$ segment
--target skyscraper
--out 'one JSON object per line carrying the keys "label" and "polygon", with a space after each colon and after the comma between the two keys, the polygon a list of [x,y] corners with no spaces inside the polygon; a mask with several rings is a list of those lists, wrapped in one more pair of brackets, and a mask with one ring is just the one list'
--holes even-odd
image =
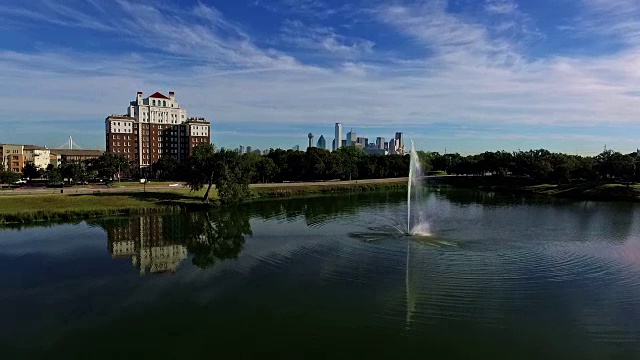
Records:
{"label": "skyscraper", "polygon": [[314,141],[314,135],[311,133],[309,133],[308,136],[308,148],[309,148],[313,147]]}
{"label": "skyscraper", "polygon": [[396,154],[396,143],[394,138],[391,138],[388,143],[388,153],[391,154]]}
{"label": "skyscraper", "polygon": [[346,142],[347,146],[354,146],[357,142],[357,138],[358,140],[356,133],[352,130],[346,134]]}
{"label": "skyscraper", "polygon": [[335,123],[335,145],[333,150],[335,151],[339,149],[341,147],[342,143],[342,124],[340,123]]}
{"label": "skyscraper", "polygon": [[396,132],[395,136],[396,150],[397,153],[400,154],[404,155],[405,153],[405,147],[403,137],[403,133],[401,132]]}
{"label": "skyscraper", "polygon": [[317,147],[321,149],[326,150],[326,141],[323,135],[321,135],[317,143]]}
{"label": "skyscraper", "polygon": [[376,147],[379,149],[384,149],[385,147],[385,138],[383,137],[377,137],[376,140]]}

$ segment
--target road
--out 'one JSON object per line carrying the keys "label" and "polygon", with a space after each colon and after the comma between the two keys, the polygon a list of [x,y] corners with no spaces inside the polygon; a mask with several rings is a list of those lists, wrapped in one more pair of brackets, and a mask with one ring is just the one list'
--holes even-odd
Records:
{"label": "road", "polygon": [[[0,191],[0,196],[50,194],[60,194],[62,189],[64,194],[91,194],[99,192],[114,192],[118,193],[125,192],[139,192],[143,191],[145,187],[141,184],[135,184],[128,183],[127,186],[117,186],[109,187],[99,184],[84,186],[62,188],[30,187],[23,187],[11,190],[4,190]],[[359,184],[394,183],[405,182],[409,179],[405,177],[403,178],[371,179],[362,180],[344,181],[308,182],[264,183],[250,185],[251,188],[266,188],[314,186],[330,186]],[[169,186],[169,183],[152,183],[145,186],[147,191],[164,191],[182,189],[186,188],[185,183],[173,183],[179,186]]]}

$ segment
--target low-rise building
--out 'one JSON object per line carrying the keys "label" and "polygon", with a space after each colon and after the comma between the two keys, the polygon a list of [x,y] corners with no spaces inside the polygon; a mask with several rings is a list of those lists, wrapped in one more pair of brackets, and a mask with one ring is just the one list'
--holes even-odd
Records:
{"label": "low-rise building", "polygon": [[2,162],[3,170],[6,170],[14,172],[21,173],[25,165],[24,145],[10,144],[2,144]]}
{"label": "low-rise building", "polygon": [[46,169],[50,163],[50,159],[51,151],[45,147],[34,145],[24,145],[24,151],[25,165],[28,163],[32,163],[36,168],[41,169]]}
{"label": "low-rise building", "polygon": [[[54,163],[57,167],[63,163],[72,162],[79,162],[98,158],[106,152],[104,150],[92,149],[50,149],[50,163]],[[52,158],[56,158],[53,161]]]}

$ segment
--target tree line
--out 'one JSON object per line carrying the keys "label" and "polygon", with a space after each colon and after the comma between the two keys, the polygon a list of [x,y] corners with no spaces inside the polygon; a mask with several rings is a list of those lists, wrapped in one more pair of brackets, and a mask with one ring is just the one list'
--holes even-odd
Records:
{"label": "tree line", "polygon": [[[83,182],[91,178],[103,178],[114,181],[124,177],[132,178],[141,177],[161,180],[184,181],[194,190],[206,189],[203,200],[207,201],[212,188],[216,188],[222,202],[232,202],[240,200],[248,195],[250,183],[372,179],[408,176],[410,155],[367,155],[360,149],[353,147],[343,147],[333,152],[318,148],[310,148],[304,151],[273,149],[266,155],[254,153],[241,154],[228,150],[217,150],[213,144],[200,144],[193,149],[192,154],[187,161],[180,163],[173,157],[165,156],[152,165],[149,172],[144,174],[139,173],[139,169],[122,156],[108,153],[96,159],[66,163],[57,168],[51,166],[45,171],[36,169],[30,163],[24,168],[23,176],[33,178],[43,177],[51,181]],[[577,180],[601,182],[623,182],[628,184],[640,180],[640,159],[635,152],[628,154],[607,150],[595,156],[583,156],[554,153],[544,149],[514,152],[498,151],[465,156],[456,153],[446,154],[419,151],[418,155],[425,174],[442,172],[450,175],[493,176],[504,177],[509,176],[528,177],[537,181],[561,184]],[[11,183],[15,175],[0,171],[0,183]]]}

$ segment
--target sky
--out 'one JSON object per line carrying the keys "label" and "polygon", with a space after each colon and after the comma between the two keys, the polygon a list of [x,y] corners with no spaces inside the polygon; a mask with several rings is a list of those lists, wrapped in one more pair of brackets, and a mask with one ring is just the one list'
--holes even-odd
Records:
{"label": "sky", "polygon": [[308,133],[325,136],[330,147],[335,122],[373,141],[378,135],[388,139],[399,130],[421,150],[470,154],[486,151],[540,148],[570,153],[597,154],[605,147],[629,153],[639,147],[640,121],[640,0],[174,0],[4,0],[0,5],[0,80],[3,89],[0,95],[0,142],[61,146],[70,136],[83,148],[104,148],[104,119],[111,114],[123,114],[139,90],[146,94],[175,91],[177,99],[190,115],[210,119],[214,145],[233,149],[241,144],[259,148],[306,146]]}

